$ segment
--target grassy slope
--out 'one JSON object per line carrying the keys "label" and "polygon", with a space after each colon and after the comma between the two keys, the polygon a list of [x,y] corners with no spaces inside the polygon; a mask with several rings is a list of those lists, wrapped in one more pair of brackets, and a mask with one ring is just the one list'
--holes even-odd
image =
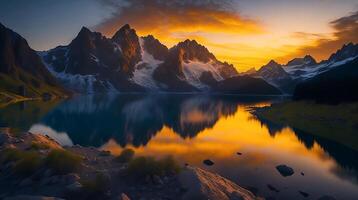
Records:
{"label": "grassy slope", "polygon": [[[66,96],[65,91],[62,89],[55,86],[51,86],[38,80],[34,77],[27,73],[19,71],[17,76],[21,76],[22,81],[18,78],[15,78],[5,74],[0,73],[0,107],[3,107],[9,104],[33,99],[37,99],[41,98],[44,93],[48,93],[53,95],[55,97],[62,97]],[[18,88],[21,86],[25,86],[26,92],[26,97],[18,95]],[[36,84],[33,83],[36,82]]]}
{"label": "grassy slope", "polygon": [[286,102],[288,103],[275,104],[269,107],[259,108],[254,112],[257,116],[278,124],[287,125],[315,135],[329,139],[347,146],[358,151],[358,103],[354,103],[337,105],[323,105],[306,102]]}

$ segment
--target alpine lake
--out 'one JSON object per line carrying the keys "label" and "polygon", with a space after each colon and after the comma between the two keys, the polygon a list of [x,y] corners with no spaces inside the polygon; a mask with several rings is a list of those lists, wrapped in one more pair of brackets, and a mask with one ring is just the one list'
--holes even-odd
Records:
{"label": "alpine lake", "polygon": [[[267,106],[273,103],[289,101],[286,97],[270,97],[175,94],[123,94],[117,95],[79,96],[60,101],[31,101],[14,104],[0,109],[0,128],[8,129],[17,134],[28,132],[48,135],[63,145],[74,145],[89,146],[109,151],[116,156],[125,148],[130,148],[134,150],[136,155],[159,157],[170,155],[183,165],[187,164],[207,169],[231,180],[263,197],[272,197],[276,199],[317,199],[322,196],[328,195],[340,200],[351,200],[358,199],[358,152],[338,143],[296,130],[290,127],[272,123],[259,119],[252,114],[253,107]],[[292,167],[295,173],[291,176],[283,177],[275,167],[282,164]],[[209,167],[202,162],[208,158],[215,164]],[[302,192],[310,195],[305,198]]]}

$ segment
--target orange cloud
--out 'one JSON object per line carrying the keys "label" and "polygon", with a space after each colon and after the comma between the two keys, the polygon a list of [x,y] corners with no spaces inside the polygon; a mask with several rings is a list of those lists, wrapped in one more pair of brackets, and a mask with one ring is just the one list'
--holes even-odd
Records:
{"label": "orange cloud", "polygon": [[153,35],[169,46],[171,46],[185,38],[195,39],[202,38],[202,34],[211,33],[244,34],[255,34],[262,33],[263,29],[258,23],[253,20],[242,17],[235,11],[227,8],[231,1],[180,1],[176,0],[172,1],[146,0],[135,0],[125,4],[116,4],[112,1],[107,1],[108,4],[115,8],[113,16],[97,26],[97,30],[109,36],[113,35],[122,25],[128,23],[137,30],[138,34],[143,35],[151,34]]}
{"label": "orange cloud", "polygon": [[233,0],[173,0],[169,1],[157,0],[101,0],[100,2],[111,8],[112,16],[96,26],[95,29],[103,33],[108,36],[112,36],[120,27],[127,23],[136,29],[138,34],[142,36],[150,34],[153,35],[166,45],[170,47],[181,41],[188,39],[194,39],[208,48],[220,60],[234,64],[237,69],[242,72],[252,67],[258,68],[272,59],[284,63],[294,58],[310,54],[319,60],[325,59],[345,43],[350,42],[358,42],[358,37],[357,12],[350,15],[333,21],[328,24],[333,31],[332,33],[322,34],[303,32],[291,32],[268,26],[260,21],[245,17],[236,11],[237,6]]}
{"label": "orange cloud", "polygon": [[332,35],[328,36],[316,34],[304,33],[296,33],[296,37],[312,38],[313,42],[309,45],[303,46],[298,48],[296,52],[287,55],[278,59],[279,61],[284,62],[288,61],[294,57],[300,57],[309,54],[313,56],[318,60],[322,60],[326,59],[334,52],[345,44],[351,42],[358,43],[358,11],[348,16],[342,17],[331,22],[329,24],[334,30]]}

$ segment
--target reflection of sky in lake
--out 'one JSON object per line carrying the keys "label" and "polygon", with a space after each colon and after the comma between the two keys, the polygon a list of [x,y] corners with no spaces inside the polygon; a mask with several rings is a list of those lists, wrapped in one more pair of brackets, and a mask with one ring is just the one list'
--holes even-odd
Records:
{"label": "reflection of sky in lake", "polygon": [[[29,109],[39,117],[22,116],[27,119],[30,131],[49,135],[65,145],[78,144],[85,146],[94,146],[109,150],[114,154],[119,154],[123,148],[128,147],[135,149],[137,155],[148,155],[158,157],[168,155],[174,155],[180,162],[202,167],[220,174],[242,185],[257,188],[259,193],[265,197],[272,196],[278,199],[303,199],[297,191],[301,190],[310,194],[309,199],[316,199],[323,195],[331,195],[339,199],[354,199],[358,196],[357,173],[358,164],[356,152],[334,142],[255,119],[248,110],[252,106],[262,106],[268,104],[272,101],[266,99],[256,100],[235,97],[163,95],[155,96],[147,96],[132,95],[113,97],[99,97],[89,96],[65,101],[42,112],[40,108],[36,109],[29,105],[23,109],[24,114]],[[294,168],[295,172],[293,176],[284,178],[276,171],[275,166],[280,164],[285,164]],[[212,159],[216,164],[211,167],[207,167],[202,164],[203,159]],[[0,112],[0,123],[16,126],[16,123],[6,122],[2,117],[3,113]],[[272,185],[281,191],[278,193],[269,190],[267,184]],[[301,172],[305,172],[305,176],[301,176]],[[241,156],[237,155],[241,151]]]}
{"label": "reflection of sky in lake", "polygon": [[[203,130],[194,139],[184,139],[179,136],[170,127],[165,127],[145,146],[137,147],[133,147],[138,155],[162,156],[169,155],[173,155],[182,162],[216,171],[222,175],[245,186],[249,186],[258,188],[260,193],[266,196],[273,196],[279,199],[300,199],[302,198],[298,192],[300,190],[309,193],[313,200],[324,194],[329,194],[335,196],[340,199],[354,199],[353,196],[358,194],[358,188],[355,177],[342,178],[336,171],[343,171],[335,161],[316,143],[309,149],[300,141],[291,129],[285,128],[279,132],[273,137],[269,134],[267,127],[261,125],[259,121],[254,120],[249,112],[243,107],[239,106],[237,112],[232,116],[220,118],[213,127]],[[275,166],[283,163],[292,166],[295,170],[295,174],[291,177],[284,178],[276,171]],[[115,154],[119,154],[122,149],[114,140],[110,140],[109,142],[102,146],[102,149],[110,150]],[[203,160],[209,158],[215,162],[214,167],[205,167],[202,163]],[[267,187],[267,183],[274,186],[281,191],[277,193],[270,191]],[[238,156],[236,152],[240,152],[244,155]],[[300,175],[300,172],[304,172],[305,176]],[[198,114],[193,110],[194,115]]]}

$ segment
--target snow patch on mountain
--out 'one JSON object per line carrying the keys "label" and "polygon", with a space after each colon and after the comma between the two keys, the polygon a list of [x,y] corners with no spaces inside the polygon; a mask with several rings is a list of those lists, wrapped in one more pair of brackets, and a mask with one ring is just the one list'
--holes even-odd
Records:
{"label": "snow patch on mountain", "polygon": [[142,86],[150,90],[158,90],[159,88],[156,82],[153,78],[153,73],[158,66],[163,63],[163,61],[157,60],[150,54],[144,49],[144,40],[141,38],[139,38],[139,41],[141,49],[142,61],[141,61],[135,66],[135,70],[133,73],[132,81],[137,84]]}
{"label": "snow patch on mountain", "polygon": [[94,85],[97,83],[101,85],[106,89],[108,93],[118,93],[118,91],[109,81],[105,81],[99,80],[97,79],[96,75],[88,75],[72,74],[66,73],[66,68],[64,71],[60,72],[56,72],[51,64],[48,63],[44,61],[44,57],[48,55],[48,52],[40,52],[38,53],[42,60],[42,61],[51,74],[57,78],[64,86],[73,90],[77,92],[83,92],[83,91],[88,94],[94,94],[95,92]]}
{"label": "snow patch on mountain", "polygon": [[354,56],[340,61],[334,62],[324,62],[320,64],[308,66],[297,65],[287,66],[284,67],[284,70],[294,78],[296,79],[300,79],[305,80],[313,77],[321,73],[325,72],[334,68],[345,64],[353,60],[358,57],[358,56]]}
{"label": "snow patch on mountain", "polygon": [[207,89],[210,87],[200,82],[200,78],[203,72],[210,72],[215,80],[219,81],[223,80],[223,78],[213,64],[212,61],[207,63],[203,63],[198,61],[189,61],[188,63],[184,62],[183,65],[183,70],[185,77],[186,81],[190,84],[199,89]]}

